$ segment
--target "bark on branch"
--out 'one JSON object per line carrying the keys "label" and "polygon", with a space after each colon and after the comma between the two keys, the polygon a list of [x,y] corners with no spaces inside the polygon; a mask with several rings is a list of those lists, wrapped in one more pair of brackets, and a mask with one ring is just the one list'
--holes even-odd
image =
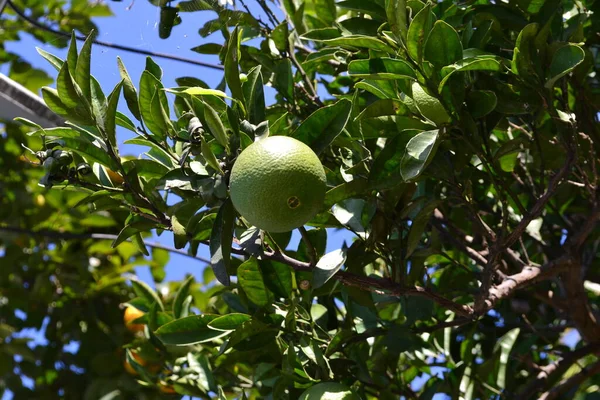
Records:
{"label": "bark on branch", "polygon": [[565,356],[551,364],[542,367],[537,375],[521,392],[516,395],[515,400],[528,400],[534,398],[536,394],[542,390],[549,382],[553,382],[565,373],[567,369],[577,362],[580,359],[589,354],[600,351],[600,343],[594,343],[580,348],[566,354]]}

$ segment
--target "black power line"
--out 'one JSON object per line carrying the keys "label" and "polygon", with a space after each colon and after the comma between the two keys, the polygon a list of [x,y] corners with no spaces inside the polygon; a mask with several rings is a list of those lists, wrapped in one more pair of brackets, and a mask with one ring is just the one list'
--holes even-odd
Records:
{"label": "black power line", "polygon": [[[223,70],[224,66],[204,62],[191,59],[170,54],[147,51],[117,44],[97,40],[93,40],[93,43],[102,46],[121,50],[133,53],[173,60],[204,67],[219,70]],[[71,37],[71,34],[57,30],[42,24],[30,18],[24,14],[24,12],[14,5],[11,0],[0,0],[0,16],[4,8],[7,5],[22,19],[34,26],[45,31],[61,36],[67,37]],[[76,35],[76,39],[83,41],[87,39],[87,37]]]}

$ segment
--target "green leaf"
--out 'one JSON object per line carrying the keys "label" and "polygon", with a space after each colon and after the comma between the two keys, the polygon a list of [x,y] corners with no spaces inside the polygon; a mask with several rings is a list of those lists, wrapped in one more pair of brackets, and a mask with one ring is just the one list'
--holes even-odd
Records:
{"label": "green leaf", "polygon": [[175,298],[173,302],[173,314],[176,319],[183,318],[187,317],[189,313],[189,306],[185,308],[186,301],[190,295],[190,288],[194,280],[194,278],[191,274],[180,287],[177,292]]}
{"label": "green leaf", "polygon": [[207,325],[219,316],[214,315],[204,314],[177,319],[162,326],[155,331],[156,336],[164,345],[186,346],[208,342],[224,336],[228,334],[228,332],[214,330]]}
{"label": "green leaf", "polygon": [[76,81],[79,86],[84,97],[91,103],[91,76],[90,78],[91,55],[93,39],[92,34],[89,34],[81,49],[77,62],[74,76]]}
{"label": "green leaf", "polygon": [[483,57],[476,57],[464,59],[454,64],[447,66],[442,69],[442,74],[443,78],[438,87],[438,92],[441,93],[446,83],[455,72],[466,71],[499,71],[503,68],[501,63],[497,58]]}
{"label": "green leaf", "polygon": [[323,285],[336,274],[346,261],[346,251],[342,249],[338,249],[324,255],[317,263],[313,273],[313,288],[316,289]]}
{"label": "green leaf", "polygon": [[226,93],[220,90],[210,89],[205,88],[201,87],[190,87],[186,88],[179,88],[165,89],[165,91],[170,92],[177,94],[185,93],[194,96],[215,96],[223,98],[229,98]]}
{"label": "green leaf", "polygon": [[519,334],[520,330],[519,328],[514,328],[501,337],[496,343],[495,348],[500,347],[500,358],[499,363],[498,374],[496,378],[496,382],[497,386],[501,389],[506,389],[506,370],[507,364],[509,360],[510,353],[516,341]]}
{"label": "green leaf", "polygon": [[440,202],[437,200],[432,200],[423,206],[423,207],[419,212],[412,220],[406,246],[406,257],[410,257],[417,247],[420,241],[422,235],[426,227],[435,208],[439,206]]}
{"label": "green leaf", "polygon": [[488,114],[493,111],[496,107],[497,103],[497,98],[494,92],[486,90],[474,90],[469,92],[466,99],[467,107],[472,118],[480,118]]}
{"label": "green leaf", "polygon": [[239,266],[237,270],[238,283],[244,291],[250,301],[260,307],[266,306],[272,302],[273,298],[272,293],[267,288],[263,279],[263,276],[257,260],[255,258],[251,258]]}
{"label": "green leaf", "polygon": [[260,64],[249,71],[246,82],[243,83],[242,88],[245,100],[248,110],[248,121],[253,124],[257,125],[266,120],[265,111],[265,104],[263,84],[263,79]]}
{"label": "green leaf", "polygon": [[140,111],[137,91],[129,75],[127,70],[120,57],[117,57],[118,68],[120,73],[121,78],[123,81],[123,86],[124,96],[129,109],[133,115],[136,119],[141,121],[141,116]]}
{"label": "green leaf", "polygon": [[545,88],[552,88],[558,80],[570,72],[585,59],[585,51],[579,46],[572,44],[567,44],[557,50],[552,59],[548,72],[549,77],[545,84]]}
{"label": "green leaf", "polygon": [[216,171],[220,172],[222,174],[223,172],[216,157],[212,151],[210,146],[202,137],[201,146],[201,152],[203,157],[207,164],[211,167]]}
{"label": "green leaf", "polygon": [[538,78],[534,68],[536,55],[535,40],[539,30],[539,25],[536,23],[531,23],[524,27],[519,34],[515,46],[511,65],[513,73],[520,76],[524,79],[532,79],[537,80]]}
{"label": "green leaf", "polygon": [[162,79],[163,73],[162,68],[150,57],[146,57],[146,62],[145,71],[147,71],[151,74],[159,81]]}
{"label": "green leaf", "polygon": [[235,214],[231,200],[229,199],[223,203],[218,212],[211,234],[210,240],[211,266],[216,277],[219,282],[226,286],[230,284],[229,275],[227,271],[230,261],[231,247],[233,236],[233,229]]}
{"label": "green leaf", "polygon": [[407,14],[406,0],[385,0],[385,7],[387,19],[390,26],[391,31],[404,42],[406,41],[408,28],[408,21]]}
{"label": "green leaf", "polygon": [[325,203],[325,208],[329,208],[335,204],[352,197],[355,197],[363,193],[368,187],[368,181],[364,179],[356,179],[339,185],[331,189],[326,193]]}
{"label": "green leaf", "polygon": [[166,137],[168,128],[164,117],[163,110],[168,110],[168,101],[164,92],[162,83],[148,71],[143,71],[140,81],[139,103],[141,115],[146,126],[160,141]]}
{"label": "green leaf", "polygon": [[288,58],[276,61],[273,71],[275,75],[273,83],[275,87],[289,102],[294,103],[294,78],[291,65],[291,62]]}
{"label": "green leaf", "polygon": [[68,62],[65,62],[62,67],[57,77],[57,90],[59,95],[62,102],[66,106],[71,109],[81,105],[82,99],[81,92],[76,86],[69,72],[69,66]]}
{"label": "green leaf", "polygon": [[63,60],[56,56],[38,47],[36,47],[36,51],[45,59],[58,71],[60,71],[64,62]]}
{"label": "green leaf", "polygon": [[379,99],[372,103],[368,106],[357,116],[355,120],[362,120],[370,118],[374,118],[382,116],[403,115],[409,114],[410,112],[409,108],[403,102],[399,100],[389,99]]}
{"label": "green leaf", "polygon": [[236,27],[230,35],[227,45],[227,51],[224,64],[225,72],[225,78],[228,86],[232,94],[232,97],[244,104],[244,95],[243,95],[241,83],[239,75],[239,67],[238,67],[240,55],[240,47],[239,47],[241,36],[243,31]]}
{"label": "green leaf", "polygon": [[124,142],[126,144],[132,144],[136,145],[147,146],[151,148],[151,151],[147,153],[150,156],[158,161],[166,167],[170,169],[178,166],[176,162],[170,155],[168,152],[158,145],[148,140],[140,138],[132,138],[134,139],[129,139]]}
{"label": "green leaf", "polygon": [[279,262],[267,260],[261,260],[259,263],[259,267],[261,271],[266,287],[277,296],[283,298],[289,298],[292,291],[292,269],[287,265]]}
{"label": "green leaf", "polygon": [[159,307],[161,311],[164,311],[164,306],[162,302],[154,290],[144,282],[136,279],[131,279],[130,281],[132,285],[133,289],[137,296],[145,299],[150,304],[155,304]]}
{"label": "green leaf", "polygon": [[73,78],[76,76],[76,67],[78,59],[77,40],[76,41],[75,31],[71,31],[71,38],[68,49],[67,54],[67,58],[66,60],[69,66],[69,72]]}
{"label": "green leaf", "polygon": [[400,171],[403,179],[406,181],[414,179],[420,175],[434,155],[438,138],[439,129],[422,132],[413,137],[408,143],[404,154],[401,163]]}
{"label": "green leaf", "polygon": [[435,66],[439,68],[449,65],[462,59],[463,55],[462,43],[458,34],[454,28],[444,21],[439,21],[435,22],[426,42],[424,50],[424,59],[430,62]]}
{"label": "green leaf", "polygon": [[429,2],[425,7],[418,12],[413,19],[408,29],[406,45],[409,56],[415,61],[420,64],[422,59],[425,45],[427,39],[435,21],[435,16],[431,10],[431,6]]}
{"label": "green leaf", "polygon": [[302,123],[294,132],[291,136],[303,142],[308,145],[318,154],[327,148],[343,130],[347,123],[351,112],[352,104],[349,100],[343,99],[332,105],[321,108],[313,113],[306,119]]}
{"label": "green leaf", "polygon": [[233,331],[240,327],[243,323],[250,320],[251,316],[246,314],[238,313],[233,313],[216,318],[210,322],[209,322],[208,326],[212,329],[219,331]]}
{"label": "green leaf", "polygon": [[332,382],[326,382],[324,383],[319,383],[309,388],[300,395],[299,400],[361,400],[359,396],[354,393],[349,387],[340,383]]}
{"label": "green leaf", "polygon": [[336,6],[343,9],[351,10],[360,12],[368,14],[374,17],[380,17],[377,19],[385,20],[386,16],[386,13],[382,6],[377,3],[377,2],[365,0],[345,0],[336,2]]}
{"label": "green leaf", "polygon": [[312,39],[315,41],[321,42],[325,45],[330,46],[338,46],[352,49],[355,48],[362,48],[386,52],[392,54],[396,53],[394,49],[384,42],[374,37],[359,35],[351,35],[335,38],[322,40]]}
{"label": "green leaf", "polygon": [[378,79],[416,79],[416,73],[409,63],[401,59],[385,58],[371,58],[351,61],[348,66],[348,74],[353,76],[365,78]]}
{"label": "green leaf", "polygon": [[133,122],[129,117],[118,111],[117,111],[115,116],[115,120],[117,125],[127,129],[137,134],[137,130],[134,123]]}
{"label": "green leaf", "polygon": [[104,121],[105,125],[105,129],[108,141],[115,150],[117,148],[116,129],[116,117],[117,107],[123,85],[123,80],[121,80],[116,86],[111,93],[108,98],[106,115]]}
{"label": "green leaf", "polygon": [[220,145],[228,149],[229,145],[228,137],[223,124],[217,112],[208,104],[204,102],[204,118],[206,122],[208,128],[210,132],[215,138]]}

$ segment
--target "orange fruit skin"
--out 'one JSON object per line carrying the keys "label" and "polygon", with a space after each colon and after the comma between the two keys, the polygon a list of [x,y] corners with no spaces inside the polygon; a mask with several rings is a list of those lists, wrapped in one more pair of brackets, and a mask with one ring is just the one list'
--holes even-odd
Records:
{"label": "orange fruit skin", "polygon": [[129,362],[126,361],[128,360],[124,360],[124,368],[127,373],[133,376],[137,376],[138,374],[138,373]]}
{"label": "orange fruit skin", "polygon": [[145,324],[136,324],[131,322],[140,317],[141,317],[145,314],[143,311],[139,310],[132,306],[128,306],[125,310],[124,317],[124,322],[127,329],[133,333],[143,332]]}
{"label": "orange fruit skin", "polygon": [[[132,357],[138,364],[146,369],[149,373],[154,374],[158,373],[161,369],[161,364],[150,363],[146,360],[139,354],[134,352],[130,352]],[[126,371],[132,375],[139,375],[135,369],[126,359],[124,363],[124,367]]]}
{"label": "orange fruit skin", "polygon": [[160,391],[163,393],[168,394],[175,394],[177,393],[173,387],[173,386],[161,384],[158,385]]}

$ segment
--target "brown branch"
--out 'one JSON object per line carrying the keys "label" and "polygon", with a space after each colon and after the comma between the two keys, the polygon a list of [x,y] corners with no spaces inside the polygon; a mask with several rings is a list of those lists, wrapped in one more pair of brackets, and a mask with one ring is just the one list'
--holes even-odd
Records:
{"label": "brown branch", "polygon": [[548,383],[553,381],[564,374],[567,369],[581,358],[589,354],[596,352],[600,350],[600,343],[595,343],[580,348],[568,353],[558,360],[553,363],[540,368],[540,370],[536,377],[530,382],[527,385],[521,392],[516,395],[515,400],[527,400],[535,398],[535,394],[542,390]]}
{"label": "brown branch", "polygon": [[600,361],[585,368],[579,373],[574,375],[567,379],[564,379],[551,389],[540,396],[538,400],[552,400],[556,399],[563,394],[568,391],[575,387],[579,386],[588,379],[600,373]]}
{"label": "brown branch", "polygon": [[528,214],[524,215],[522,219],[514,230],[508,236],[503,243],[503,247],[511,247],[522,235],[531,221],[540,216],[549,200],[558,188],[561,182],[568,174],[575,159],[574,155],[572,151],[568,151],[567,160],[563,166],[559,171],[550,181],[546,190],[538,199]]}
{"label": "brown branch", "polygon": [[561,273],[566,271],[573,265],[573,261],[567,254],[541,266],[527,266],[519,273],[506,277],[501,284],[491,287],[489,293],[488,297],[485,301],[486,309],[489,310],[493,308],[497,302],[512,295],[517,290],[534,284],[538,282],[552,278]]}
{"label": "brown branch", "polygon": [[[459,304],[436,293],[428,288],[417,286],[404,287],[388,279],[373,278],[354,274],[343,271],[338,271],[332,278],[337,280],[344,285],[357,287],[363,290],[374,292],[380,294],[385,294],[397,297],[406,296],[417,296],[427,298],[463,317],[472,317],[473,311],[470,306]],[[267,252],[263,254],[265,258],[281,262],[290,266],[294,269],[300,271],[308,271],[312,270],[311,264],[294,259],[282,252]],[[235,253],[240,254],[237,248]]]}
{"label": "brown branch", "polygon": [[484,266],[488,263],[487,259],[479,252],[468,246],[465,242],[460,240],[456,235],[453,235],[444,228],[443,225],[447,224],[447,221],[442,213],[436,208],[432,216],[432,223],[446,241],[450,243],[462,251],[479,265]]}
{"label": "brown branch", "polygon": [[[584,277],[584,265],[580,262],[576,262],[561,275],[565,291],[569,316],[574,323],[583,339],[589,343],[600,341],[600,325],[590,306],[589,299],[583,285]],[[594,209],[591,215],[586,221],[578,233],[567,241],[566,247],[568,252],[572,254],[573,259],[577,260],[581,260],[581,249],[586,240],[597,225],[600,214],[600,209]]]}

